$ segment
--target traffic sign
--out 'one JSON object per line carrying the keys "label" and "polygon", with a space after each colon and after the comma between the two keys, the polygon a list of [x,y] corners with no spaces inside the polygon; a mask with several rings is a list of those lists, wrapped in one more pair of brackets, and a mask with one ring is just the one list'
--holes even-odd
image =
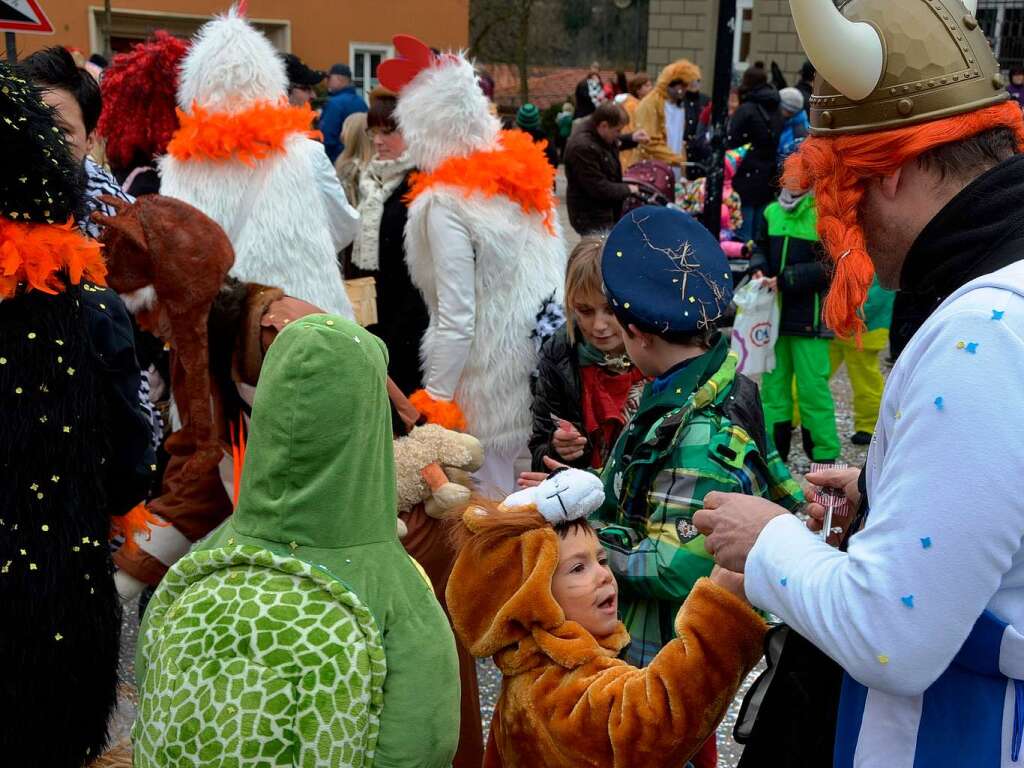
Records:
{"label": "traffic sign", "polygon": [[43,34],[54,34],[54,29],[51,23],[36,0],[0,0],[0,31],[4,31]]}

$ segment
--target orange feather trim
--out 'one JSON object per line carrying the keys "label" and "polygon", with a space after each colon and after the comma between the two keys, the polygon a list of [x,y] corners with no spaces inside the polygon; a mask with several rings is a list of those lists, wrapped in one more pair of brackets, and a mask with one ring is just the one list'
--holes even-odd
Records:
{"label": "orange feather trim", "polygon": [[180,160],[214,161],[239,160],[250,165],[271,155],[284,153],[286,139],[295,134],[299,134],[320,139],[321,133],[310,129],[315,116],[310,106],[294,107],[283,101],[278,103],[261,102],[237,113],[211,112],[194,103],[190,114],[177,110],[180,126],[168,146],[168,153]]}
{"label": "orange feather trim", "polygon": [[78,284],[84,279],[105,286],[106,266],[99,243],[87,238],[79,232],[70,218],[64,225],[16,222],[0,217],[0,298],[11,298],[21,285],[50,294],[56,294],[64,289],[62,275],[72,284]]}
{"label": "orange feather trim", "polygon": [[413,393],[409,399],[412,404],[429,423],[436,424],[450,430],[462,431],[466,430],[466,419],[458,405],[454,402],[436,400],[425,390],[421,389]]}
{"label": "orange feather trim", "polygon": [[158,517],[148,510],[144,503],[139,503],[123,516],[111,516],[111,530],[110,535],[111,539],[119,535],[124,538],[123,548],[127,553],[139,548],[136,539],[137,534],[143,535],[148,541],[151,537],[151,526],[165,527],[171,524]]}
{"label": "orange feather trim", "polygon": [[410,203],[426,190],[438,184],[459,188],[466,197],[478,192],[486,197],[503,196],[515,201],[526,214],[538,213],[542,215],[545,227],[554,236],[554,198],[553,194],[555,171],[548,162],[540,144],[536,144],[528,134],[518,130],[501,131],[499,148],[491,151],[478,151],[468,156],[448,158],[432,173],[419,172],[412,174],[410,191],[405,199]]}

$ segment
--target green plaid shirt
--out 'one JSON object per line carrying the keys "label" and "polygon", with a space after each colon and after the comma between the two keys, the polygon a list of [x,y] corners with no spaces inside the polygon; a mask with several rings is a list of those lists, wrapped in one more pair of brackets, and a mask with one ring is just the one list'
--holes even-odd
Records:
{"label": "green plaid shirt", "polygon": [[[650,383],[645,389],[637,415],[623,432],[602,475],[607,501],[591,518],[605,546],[620,589],[620,614],[633,640],[623,657],[635,666],[645,666],[675,634],[674,621],[679,608],[698,578],[709,575],[714,562],[704,549],[704,537],[691,525],[694,512],[702,508],[704,496],[713,491],[736,492],[766,497],[794,511],[803,503],[802,493],[769,441],[765,456],[747,430],[727,417],[727,399],[733,397],[737,362],[735,354],[724,354],[721,344],[696,360],[697,372],[686,366],[655,391]],[[752,403],[746,412],[761,414],[760,402]]]}

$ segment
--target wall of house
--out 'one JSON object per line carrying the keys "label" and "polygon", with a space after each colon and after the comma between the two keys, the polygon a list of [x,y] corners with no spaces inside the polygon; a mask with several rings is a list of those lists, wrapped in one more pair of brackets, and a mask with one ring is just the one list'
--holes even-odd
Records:
{"label": "wall of house", "polygon": [[[312,66],[323,69],[338,61],[348,61],[351,43],[389,44],[393,35],[399,32],[414,34],[435,47],[457,49],[468,46],[469,0],[389,0],[386,4],[375,0],[249,0],[249,15],[255,21],[267,21],[274,34],[269,35],[274,44],[296,53]],[[100,48],[102,40],[102,2],[85,0],[39,0],[55,29],[55,34],[47,36],[16,34],[19,56],[50,45],[61,44],[76,47],[88,54]],[[114,0],[113,9],[131,35],[145,36],[154,30],[170,23],[187,29],[196,27],[213,14],[227,9],[230,0]],[[120,22],[115,19],[115,35]]]}
{"label": "wall of house", "polygon": [[762,60],[769,69],[772,61],[777,62],[790,84],[795,84],[799,78],[799,71],[806,58],[799,40],[791,13],[788,0],[754,0],[753,9],[753,29],[749,62]]}

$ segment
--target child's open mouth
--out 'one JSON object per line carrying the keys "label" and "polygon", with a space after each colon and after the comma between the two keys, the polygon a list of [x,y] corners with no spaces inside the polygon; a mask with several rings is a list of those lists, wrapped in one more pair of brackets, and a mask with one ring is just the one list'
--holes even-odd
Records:
{"label": "child's open mouth", "polygon": [[615,613],[617,610],[617,596],[613,591],[609,596],[597,603],[597,607],[600,611],[608,613]]}

